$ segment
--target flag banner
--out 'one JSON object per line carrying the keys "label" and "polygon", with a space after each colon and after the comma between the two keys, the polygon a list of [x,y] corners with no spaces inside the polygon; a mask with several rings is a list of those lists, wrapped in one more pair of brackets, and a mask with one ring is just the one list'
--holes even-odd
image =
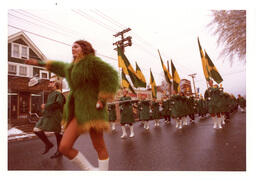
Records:
{"label": "flag banner", "polygon": [[134,69],[127,58],[123,52],[122,52],[120,47],[117,47],[118,53],[118,66],[122,68],[124,72],[125,75],[129,75],[133,84],[133,85],[135,88],[142,87],[146,87],[146,82],[142,82],[144,81],[140,79],[137,75]]}
{"label": "flag banner", "polygon": [[208,71],[207,64],[204,53],[202,49],[200,44],[199,37],[198,38],[198,44],[201,58],[202,64],[204,75],[206,80],[209,81],[209,76]]}
{"label": "flag banner", "polygon": [[134,90],[127,79],[125,75],[123,69],[122,71],[122,87],[127,88],[128,88],[135,94],[136,94]]}
{"label": "flag banner", "polygon": [[176,92],[177,93],[181,92],[180,91],[180,78],[176,69],[171,59],[171,67],[172,71],[173,83],[173,88]]}
{"label": "flag banner", "polygon": [[171,81],[172,77],[169,72],[165,65],[164,65],[159,49],[158,51],[160,58],[161,62],[165,77],[166,81],[170,84],[171,84]]}
{"label": "flag banner", "polygon": [[141,71],[140,67],[138,65],[136,61],[136,74],[140,81],[138,83],[140,87],[145,87],[146,89],[146,81],[144,76],[142,72]]}
{"label": "flag banner", "polygon": [[215,66],[205,50],[204,49],[205,53],[205,57],[206,63],[208,70],[209,76],[217,82],[218,84],[222,82],[223,80],[221,76]]}
{"label": "flag banner", "polygon": [[153,98],[157,98],[157,88],[152,72],[150,68],[150,82],[152,90],[152,96]]}

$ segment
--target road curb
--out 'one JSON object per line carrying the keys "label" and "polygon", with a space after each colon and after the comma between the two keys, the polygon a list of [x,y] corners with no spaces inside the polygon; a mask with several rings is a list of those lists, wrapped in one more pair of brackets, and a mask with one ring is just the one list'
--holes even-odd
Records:
{"label": "road curb", "polygon": [[[20,141],[24,141],[39,138],[33,133],[28,133],[26,134],[17,134],[9,136],[8,137],[8,143]],[[55,134],[51,132],[46,132],[46,134],[45,132],[46,136],[51,136]]]}

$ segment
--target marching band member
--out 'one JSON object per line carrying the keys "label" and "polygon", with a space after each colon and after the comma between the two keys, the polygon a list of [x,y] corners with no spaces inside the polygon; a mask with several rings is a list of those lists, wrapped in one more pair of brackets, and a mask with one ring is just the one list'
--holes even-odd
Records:
{"label": "marching band member", "polygon": [[245,98],[243,97],[239,94],[238,95],[237,101],[241,112],[244,113],[245,112],[246,102]]}
{"label": "marching band member", "polygon": [[147,130],[149,130],[149,126],[150,112],[150,101],[145,99],[147,98],[144,96],[142,96],[142,100],[138,102],[140,103],[138,103],[139,119],[140,121],[144,121],[144,128]]}
{"label": "marching band member", "polygon": [[109,119],[110,124],[111,122],[111,127],[112,131],[115,131],[115,122],[117,118],[116,115],[116,107],[114,103],[112,104],[108,104]]}
{"label": "marching band member", "polygon": [[[120,107],[121,119],[120,121],[122,132],[121,138],[125,138],[127,137],[126,128],[125,130],[125,125],[128,124],[130,128],[130,133],[129,137],[131,138],[134,137],[133,123],[135,122],[133,114],[133,106],[131,101],[128,101],[132,99],[130,98],[132,97],[128,96],[128,91],[127,89],[123,89],[123,97],[121,97],[119,101],[122,101],[119,104]],[[125,102],[122,102],[123,101]]]}
{"label": "marching band member", "polygon": [[160,114],[159,105],[160,107],[159,103],[158,103],[156,98],[154,96],[153,99],[151,106],[152,112],[152,119],[156,121],[155,122],[154,126],[157,127],[160,125],[159,122]]}
{"label": "marching band member", "polygon": [[219,129],[222,129],[221,120],[221,101],[221,91],[217,86],[213,86],[213,81],[211,80],[209,80],[209,85],[210,87],[205,91],[205,95],[204,96],[207,101],[208,111],[211,115],[212,119],[214,123],[213,129],[214,128],[215,130],[218,126]]}

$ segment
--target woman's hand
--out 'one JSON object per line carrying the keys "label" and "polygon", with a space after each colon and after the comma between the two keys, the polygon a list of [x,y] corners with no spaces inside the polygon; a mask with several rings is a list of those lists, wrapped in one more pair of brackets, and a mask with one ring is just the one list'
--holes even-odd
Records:
{"label": "woman's hand", "polygon": [[101,100],[98,100],[96,104],[96,109],[98,109],[98,110],[103,108],[103,104]]}
{"label": "woman's hand", "polygon": [[25,60],[26,65],[27,64],[34,65],[38,65],[38,60],[34,59],[27,59],[29,60]]}

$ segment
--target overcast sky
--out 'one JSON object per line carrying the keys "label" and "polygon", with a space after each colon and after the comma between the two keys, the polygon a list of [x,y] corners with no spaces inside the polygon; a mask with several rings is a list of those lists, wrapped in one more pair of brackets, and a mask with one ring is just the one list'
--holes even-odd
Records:
{"label": "overcast sky", "polygon": [[[216,43],[217,37],[213,35],[211,29],[206,25],[212,21],[211,11],[207,9],[191,9],[137,8],[127,8],[123,9],[117,8],[91,8],[87,9],[64,9],[53,10],[49,9],[40,10],[30,9],[8,9],[8,24],[30,32],[25,32],[48,59],[60,60],[70,62],[72,57],[70,44],[79,39],[84,39],[91,42],[96,51],[97,55],[117,69],[117,54],[112,44],[121,38],[114,38],[114,34],[128,27],[133,29],[124,36],[132,36],[132,46],[125,49],[125,54],[135,69],[135,62],[136,60],[146,78],[149,85],[149,71],[151,67],[157,85],[160,85],[164,77],[157,49],[159,49],[166,65],[167,60],[172,60],[181,79],[193,80],[188,75],[193,73],[197,74],[195,80],[196,87],[200,87],[200,93],[204,93],[206,86],[197,41],[199,36],[202,48],[206,50],[224,80],[222,83],[225,91],[235,94],[246,95],[246,77],[245,64],[236,59],[231,66],[228,60],[219,59],[219,54],[222,48],[218,48]],[[8,36],[21,30],[8,26]],[[65,43],[66,45],[34,35],[33,33]]]}

